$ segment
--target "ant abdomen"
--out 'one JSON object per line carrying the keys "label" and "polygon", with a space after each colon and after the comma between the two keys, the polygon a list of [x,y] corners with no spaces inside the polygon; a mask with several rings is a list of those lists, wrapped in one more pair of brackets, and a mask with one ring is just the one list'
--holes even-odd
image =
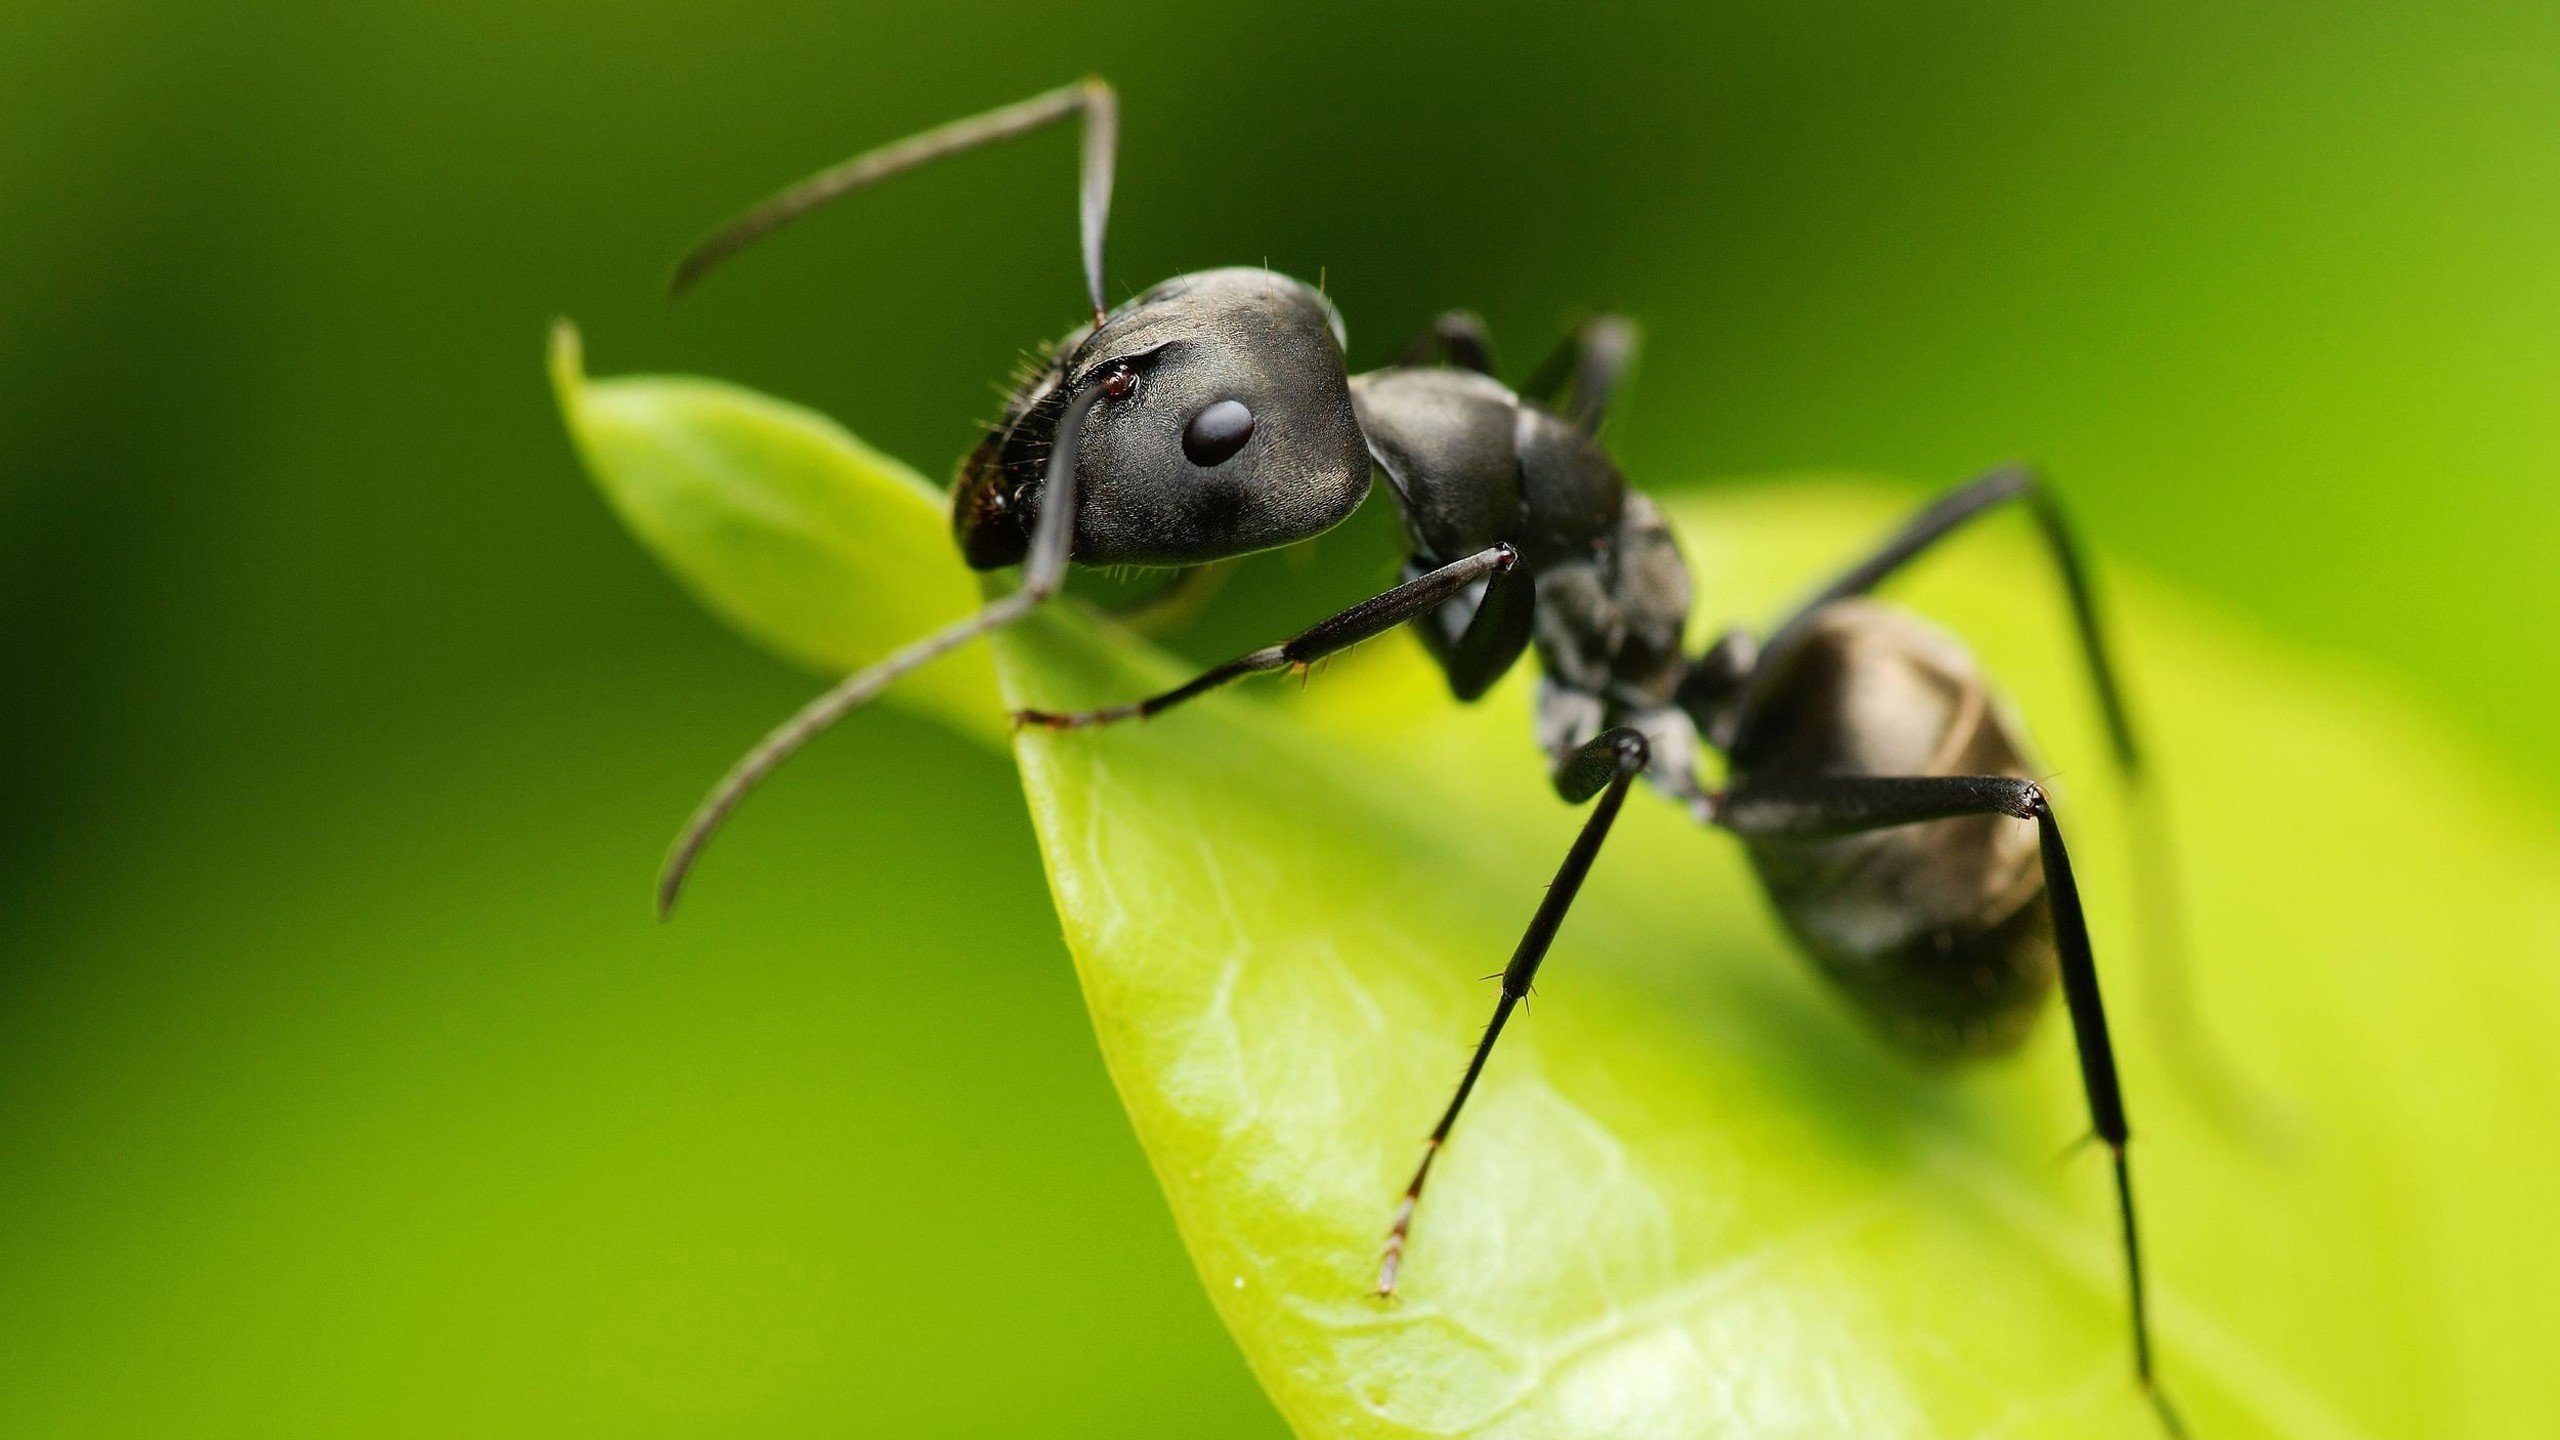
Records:
{"label": "ant abdomen", "polygon": [[[1964,815],[1848,834],[1747,840],[1750,857],[1783,921],[1820,966],[1882,1031],[1910,1050],[1947,1059],[1998,1053],[2022,1041],[2055,982],[2054,954],[2035,826],[1997,813]],[[1731,755],[1736,789],[1815,776],[2030,776],[2022,743],[1969,653],[1951,637],[1904,611],[1868,599],[1836,601],[1816,613],[1785,652],[1767,656]]]}

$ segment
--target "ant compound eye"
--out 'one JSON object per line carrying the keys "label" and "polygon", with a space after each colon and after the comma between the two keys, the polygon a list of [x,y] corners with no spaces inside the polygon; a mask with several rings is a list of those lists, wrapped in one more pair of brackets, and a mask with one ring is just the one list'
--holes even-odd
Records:
{"label": "ant compound eye", "polygon": [[1250,409],[1239,401],[1228,399],[1211,404],[1195,415],[1185,428],[1182,441],[1185,454],[1194,465],[1204,468],[1214,467],[1236,454],[1252,438],[1257,420]]}
{"label": "ant compound eye", "polygon": [[1124,399],[1135,391],[1138,385],[1138,377],[1136,371],[1123,362],[1113,365],[1101,378],[1100,387],[1105,398],[1116,401]]}

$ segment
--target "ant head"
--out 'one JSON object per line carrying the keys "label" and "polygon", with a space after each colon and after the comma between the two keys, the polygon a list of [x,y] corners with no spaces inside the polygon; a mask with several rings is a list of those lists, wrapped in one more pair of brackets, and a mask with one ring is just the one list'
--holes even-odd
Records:
{"label": "ant head", "polygon": [[954,529],[968,563],[984,570],[1019,563],[1025,555],[1056,433],[1074,395],[1099,390],[1076,438],[1077,510],[1071,555],[1078,564],[1184,565],[1231,557],[1309,539],[1350,516],[1368,490],[1372,461],[1355,417],[1346,378],[1339,316],[1314,288],[1262,269],[1232,268],[1183,276],[1157,286],[1062,342],[1049,363],[1011,398],[1002,424],[964,461],[954,497]]}

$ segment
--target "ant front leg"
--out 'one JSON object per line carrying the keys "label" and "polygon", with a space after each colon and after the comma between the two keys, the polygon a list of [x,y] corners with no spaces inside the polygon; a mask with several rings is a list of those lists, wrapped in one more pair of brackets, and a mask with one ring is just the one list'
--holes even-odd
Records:
{"label": "ant front leg", "polygon": [[1462,595],[1470,586],[1507,575],[1518,565],[1518,554],[1509,544],[1497,544],[1466,558],[1430,571],[1349,608],[1285,642],[1257,649],[1212,669],[1173,689],[1124,705],[1077,712],[1016,711],[1016,723],[1051,729],[1076,729],[1148,717],[1244,676],[1309,664],[1384,633]]}
{"label": "ant front leg", "polygon": [[[1506,674],[1528,647],[1537,613],[1537,580],[1524,567],[1515,567],[1486,579],[1472,607],[1464,610],[1451,603],[1421,617],[1416,626],[1418,636],[1439,663],[1455,699],[1470,703],[1478,699]],[[1426,560],[1408,560],[1406,573],[1410,578],[1425,573]]]}
{"label": "ant front leg", "polygon": [[1418,1203],[1428,1177],[1514,1008],[1527,996],[1539,968],[1617,816],[1633,780],[1647,768],[1650,750],[1641,733],[1621,726],[1600,734],[1564,758],[1553,774],[1557,792],[1572,804],[1600,796],[1544,895],[1502,975],[1501,989],[1493,1014],[1448,1105],[1426,1141],[1423,1156],[1396,1209],[1382,1255],[1376,1293],[1382,1298],[1393,1297]]}
{"label": "ant front leg", "polygon": [[2032,821],[2038,826],[2039,850],[2064,1000],[2073,1031],[2093,1131],[2110,1151],[2127,1279],[2134,1368],[2137,1380],[2171,1436],[2184,1436],[2184,1427],[2155,1379],[2143,1261],[2127,1154],[2130,1132],[2084,910],[2063,837],[2043,789],[2030,781],[2007,776],[1899,777],[1827,776],[1767,783],[1744,782],[1728,794],[1717,813],[1717,823],[1747,840],[1822,840],[1958,816],[1999,814]]}
{"label": "ant front leg", "polygon": [[1397,363],[1404,367],[1420,367],[1444,364],[1486,375],[1497,373],[1489,327],[1478,313],[1461,309],[1443,312],[1405,347]]}

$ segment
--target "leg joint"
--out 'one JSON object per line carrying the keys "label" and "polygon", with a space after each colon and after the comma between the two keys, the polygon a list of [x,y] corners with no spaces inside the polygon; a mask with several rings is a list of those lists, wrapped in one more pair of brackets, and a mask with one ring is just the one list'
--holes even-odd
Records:
{"label": "leg joint", "polygon": [[1633,727],[1621,726],[1606,733],[1602,738],[1609,742],[1619,772],[1623,774],[1640,773],[1650,761],[1650,745],[1643,735]]}
{"label": "leg joint", "polygon": [[1599,734],[1566,757],[1556,769],[1553,779],[1556,790],[1568,803],[1582,803],[1612,784],[1642,772],[1649,763],[1651,747],[1642,734],[1631,726],[1619,726]]}

